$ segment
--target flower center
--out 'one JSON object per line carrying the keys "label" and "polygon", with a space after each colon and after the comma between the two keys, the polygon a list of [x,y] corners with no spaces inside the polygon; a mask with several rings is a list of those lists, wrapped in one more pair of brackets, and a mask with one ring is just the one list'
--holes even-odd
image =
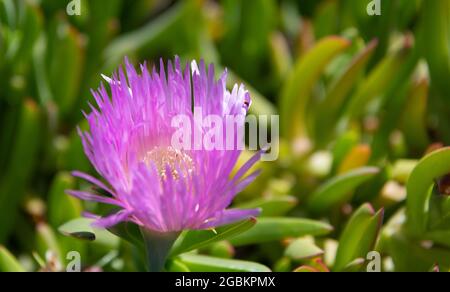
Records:
{"label": "flower center", "polygon": [[183,151],[175,149],[170,146],[168,147],[156,147],[144,155],[143,160],[148,166],[155,165],[159,174],[160,178],[164,180],[167,178],[167,169],[171,172],[172,177],[177,180],[181,177],[186,177],[190,176],[195,169],[194,163],[191,157]]}

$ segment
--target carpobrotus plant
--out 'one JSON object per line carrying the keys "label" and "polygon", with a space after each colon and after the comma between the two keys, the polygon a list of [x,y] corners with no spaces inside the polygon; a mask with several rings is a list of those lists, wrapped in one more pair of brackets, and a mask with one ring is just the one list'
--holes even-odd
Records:
{"label": "carpobrotus plant", "polygon": [[[73,175],[86,180],[109,195],[105,197],[90,192],[69,190],[69,194],[78,198],[116,206],[118,210],[110,215],[101,217],[91,214],[86,215],[95,219],[94,226],[108,229],[123,221],[138,224],[149,248],[150,270],[160,270],[163,266],[166,252],[182,230],[209,229],[259,215],[259,209],[240,210],[234,209],[226,210],[237,193],[253,181],[259,171],[245,176],[248,171],[259,159],[259,154],[254,155],[232,178],[232,172],[242,151],[237,148],[224,150],[216,149],[207,150],[195,146],[204,140],[196,141],[193,137],[199,129],[203,138],[204,128],[191,128],[192,144],[185,148],[173,146],[173,140],[177,130],[172,121],[182,115],[194,124],[194,111],[201,111],[205,115],[225,116],[245,116],[250,104],[250,96],[243,86],[236,85],[231,92],[226,89],[226,71],[216,82],[212,65],[207,69],[202,61],[199,68],[195,61],[183,71],[179,59],[175,58],[175,65],[169,62],[166,76],[163,60],[158,73],[155,68],[150,72],[144,64],[139,75],[130,63],[126,60],[126,72],[120,70],[112,79],[106,78],[110,86],[111,98],[103,84],[93,95],[98,107],[91,106],[92,112],[85,115],[89,124],[89,131],[80,133],[86,155],[100,175],[107,181],[108,185],[84,173],[74,171]],[[241,131],[235,131],[232,144],[239,145],[237,134]],[[235,125],[239,128],[244,127],[244,119],[242,123]]]}

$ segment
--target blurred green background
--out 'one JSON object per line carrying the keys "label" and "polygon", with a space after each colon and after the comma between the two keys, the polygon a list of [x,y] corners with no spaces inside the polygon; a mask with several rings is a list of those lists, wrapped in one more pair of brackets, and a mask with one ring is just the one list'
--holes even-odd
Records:
{"label": "blurred green background", "polygon": [[73,250],[81,252],[84,270],[134,271],[142,268],[131,245],[106,232],[101,233],[93,243],[62,236],[58,229],[64,223],[80,216],[83,209],[99,211],[101,206],[83,203],[64,194],[65,189],[90,187],[70,177],[70,170],[79,170],[95,174],[85,157],[75,127],[87,128],[81,113],[92,99],[90,90],[99,86],[102,74],[110,75],[127,56],[136,64],[145,60],[151,63],[178,55],[185,61],[202,58],[222,69],[226,67],[231,71],[231,83],[244,82],[251,92],[254,101],[252,114],[280,114],[281,130],[280,158],[275,162],[259,164],[264,173],[234,202],[237,207],[261,207],[264,213],[254,228],[231,240],[208,245],[169,264],[167,270],[228,270],[232,260],[241,259],[238,270],[253,270],[252,262],[262,264],[276,271],[358,271],[367,269],[369,251],[376,250],[382,255],[381,269],[385,271],[449,271],[450,264],[450,153],[444,146],[450,144],[450,0],[381,0],[381,16],[369,16],[367,11],[368,0],[184,0],[81,0],[81,15],[66,15],[67,0],[0,0],[0,271],[25,270],[61,270],[67,261],[66,253]]}

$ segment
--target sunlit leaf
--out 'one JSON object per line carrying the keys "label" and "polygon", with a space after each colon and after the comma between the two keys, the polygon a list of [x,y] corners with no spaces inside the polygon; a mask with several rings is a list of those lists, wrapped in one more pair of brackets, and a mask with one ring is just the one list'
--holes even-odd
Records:
{"label": "sunlit leaf", "polygon": [[329,225],[325,223],[308,219],[290,218],[260,218],[255,226],[248,231],[230,240],[233,245],[238,246],[275,241],[279,241],[286,238],[295,237],[300,237],[308,235],[317,236],[325,235],[331,232],[333,228]]}
{"label": "sunlit leaf", "polygon": [[79,218],[68,222],[61,226],[58,229],[62,234],[80,239],[91,241],[95,240],[96,238],[95,230],[93,229],[91,225],[93,221],[91,219],[83,218]]}
{"label": "sunlit leaf", "polygon": [[[30,100],[26,100],[21,107],[19,125],[15,134],[12,151],[9,156],[9,164],[4,170],[4,174],[0,180],[0,219],[4,222],[14,222],[16,215],[17,209],[24,194],[25,188],[30,179],[37,162],[41,140],[39,138],[42,132],[41,125],[41,114],[37,104]],[[13,224],[4,224],[0,226],[0,242],[4,242],[12,229]]]}
{"label": "sunlit leaf", "polygon": [[0,245],[0,272],[25,272],[25,270],[15,257],[4,247]]}
{"label": "sunlit leaf", "polygon": [[289,196],[274,196],[276,197],[268,198],[256,199],[252,201],[241,204],[237,206],[242,209],[249,209],[260,208],[262,211],[260,215],[262,217],[273,217],[285,215],[287,213],[297,205],[298,201],[295,197]]}
{"label": "sunlit leaf", "polygon": [[365,204],[355,211],[341,235],[339,240],[339,244],[334,265],[333,270],[340,271],[347,269],[349,265],[352,266],[352,262],[359,258],[365,259],[368,253],[373,250],[378,237],[379,232],[383,222],[384,210],[381,210],[376,213],[371,205]]}
{"label": "sunlit leaf", "polygon": [[173,247],[171,252],[171,256],[173,256],[206,246],[206,245],[223,240],[231,239],[241,233],[245,232],[254,226],[257,221],[253,218],[231,225],[217,228],[214,230],[208,230],[188,231],[181,235],[179,239],[175,243]]}
{"label": "sunlit leaf", "polygon": [[450,76],[450,2],[448,1],[436,0],[427,1],[423,6],[422,16],[423,20],[421,35],[419,38],[421,40],[420,45],[427,59],[430,68],[430,72],[434,83],[444,95],[449,93],[450,87],[447,76]]}
{"label": "sunlit leaf", "polygon": [[403,131],[406,139],[409,144],[408,146],[417,151],[423,151],[430,144],[427,129],[427,108],[429,84],[427,80],[423,79],[413,85],[410,91],[408,100],[404,114],[402,124]]}
{"label": "sunlit leaf", "polygon": [[253,262],[238,260],[227,259],[223,259],[199,255],[187,254],[179,256],[179,261],[183,263],[190,271],[195,272],[270,272],[269,268],[261,264]]}
{"label": "sunlit leaf", "polygon": [[286,256],[294,260],[301,260],[314,258],[322,255],[324,251],[315,245],[313,238],[306,237],[302,238],[296,239],[289,244],[285,251],[285,256]]}
{"label": "sunlit leaf", "polygon": [[72,107],[75,103],[79,92],[83,69],[85,55],[84,48],[82,41],[82,37],[79,32],[66,21],[57,19],[53,24],[52,30],[54,30],[50,36],[48,49],[46,59],[48,66],[48,78],[52,91],[53,97],[59,109],[60,113],[65,117],[74,110]]}
{"label": "sunlit leaf", "polygon": [[434,183],[436,179],[450,173],[450,148],[443,148],[428,155],[423,158],[414,169],[409,177],[407,185],[407,203],[408,229],[413,235],[419,235],[425,232],[428,220],[429,200]]}
{"label": "sunlit leaf", "polygon": [[280,111],[282,132],[289,137],[293,137],[305,134],[305,119],[307,107],[311,91],[316,83],[321,74],[330,61],[349,46],[350,44],[347,40],[337,37],[327,37],[321,41],[296,63],[292,72],[284,85],[280,100]]}
{"label": "sunlit leaf", "polygon": [[57,261],[61,264],[63,264],[65,259],[65,255],[64,255],[60,244],[53,229],[46,224],[42,223],[37,226],[37,245],[38,251],[41,257],[45,257],[48,252],[52,252],[56,258]]}
{"label": "sunlit leaf", "polygon": [[369,103],[375,98],[383,95],[396,75],[400,71],[402,64],[404,64],[407,54],[403,51],[402,51],[386,56],[384,60],[377,65],[377,66],[370,74],[360,85],[354,96],[350,101],[345,115],[351,119],[359,117],[364,111]]}
{"label": "sunlit leaf", "polygon": [[371,151],[370,146],[362,144],[356,146],[349,152],[340,165],[338,171],[339,174],[343,174],[350,171],[358,168],[363,167],[367,164],[369,160],[371,155]]}
{"label": "sunlit leaf", "polygon": [[53,227],[57,227],[70,220],[77,218],[81,216],[82,208],[80,201],[72,197],[65,194],[65,190],[72,189],[74,188],[74,184],[75,182],[72,176],[68,173],[59,173],[54,179],[49,192],[48,202],[49,212],[49,220]]}
{"label": "sunlit leaf", "polygon": [[335,206],[342,204],[351,199],[353,190],[357,187],[375,176],[380,170],[375,167],[364,167],[349,172],[340,176],[333,178],[315,191],[310,197],[309,204],[310,209],[315,212],[323,212]]}
{"label": "sunlit leaf", "polygon": [[375,40],[368,44],[366,48],[356,56],[354,58],[346,70],[333,85],[332,84],[325,98],[321,103],[317,112],[315,125],[316,127],[316,135],[320,142],[333,134],[333,128],[326,131],[322,131],[323,128],[336,123],[338,119],[338,114],[343,106],[347,96],[358,80],[361,76],[376,47],[378,42]]}

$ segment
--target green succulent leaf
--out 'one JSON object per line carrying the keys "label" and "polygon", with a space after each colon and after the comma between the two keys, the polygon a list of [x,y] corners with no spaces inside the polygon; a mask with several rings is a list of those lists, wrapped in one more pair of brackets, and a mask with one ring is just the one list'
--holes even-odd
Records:
{"label": "green succulent leaf", "polygon": [[414,84],[410,90],[408,99],[402,121],[402,128],[409,147],[418,152],[420,151],[424,151],[429,144],[430,143],[426,127],[428,95],[429,93],[429,81],[426,79],[422,79]]}
{"label": "green succulent leaf", "polygon": [[93,220],[85,218],[79,218],[70,221],[64,224],[58,228],[58,231],[64,235],[84,240],[93,241],[96,239],[95,229],[91,225]]}
{"label": "green succulent leaf", "polygon": [[366,66],[374,52],[378,43],[376,39],[367,45],[352,61],[345,71],[335,82],[330,88],[325,98],[320,104],[319,108],[316,114],[316,119],[315,123],[316,129],[316,137],[319,141],[326,141],[329,136],[334,133],[331,129],[326,131],[321,130],[331,125],[336,124],[339,118],[338,114],[343,107],[346,100],[346,98],[361,76]]}
{"label": "green succulent leaf", "polygon": [[415,236],[419,236],[425,232],[426,233],[429,216],[429,201],[436,178],[437,179],[449,173],[450,173],[450,148],[442,148],[427,155],[419,162],[410,175],[407,184],[407,209],[408,231]]}
{"label": "green succulent leaf", "polygon": [[217,228],[214,230],[199,230],[187,231],[183,233],[180,237],[175,243],[171,251],[170,256],[174,256],[183,253],[200,248],[219,241],[231,239],[236,236],[247,231],[255,225],[257,221],[253,217],[235,224]]}
{"label": "green succulent leaf", "polygon": [[185,265],[190,271],[195,272],[270,272],[271,270],[267,267],[261,264],[253,262],[238,260],[228,259],[224,259],[200,255],[189,254],[185,254],[178,257],[179,261]]}
{"label": "green succulent leaf", "polygon": [[421,33],[422,35],[418,38],[421,40],[420,44],[430,67],[430,71],[433,81],[442,93],[446,94],[450,91],[450,87],[447,76],[450,76],[450,4],[448,1],[436,0],[431,0],[426,2],[426,4],[422,5],[423,9],[422,13],[423,17],[423,25]]}
{"label": "green succulent leaf", "polygon": [[78,218],[70,221],[64,224],[57,229],[62,234],[66,236],[90,242],[95,242],[96,246],[101,246],[107,248],[112,249],[117,247],[119,243],[119,239],[114,232],[104,229],[99,229],[92,226],[92,225],[95,220],[87,218]]}
{"label": "green succulent leaf", "polygon": [[382,224],[384,213],[383,209],[375,213],[375,212],[370,204],[365,204],[355,211],[341,235],[334,265],[333,270],[338,271],[343,271],[354,261],[359,258],[365,259],[368,253],[372,251],[378,238],[379,232]]}
{"label": "green succulent leaf", "polygon": [[323,250],[316,245],[313,238],[309,237],[300,238],[296,239],[289,244],[285,251],[284,255],[294,260],[302,260],[314,258],[320,256],[324,254]]}
{"label": "green succulent leaf", "polygon": [[425,247],[416,242],[411,240],[402,233],[398,233],[389,238],[387,242],[387,249],[392,256],[395,267],[395,271],[402,272],[418,272],[429,271],[429,269],[437,264],[443,267],[450,267],[450,253],[447,248],[433,247]]}
{"label": "green succulent leaf", "polygon": [[0,272],[25,272],[25,269],[18,261],[5,247],[1,246],[0,247]]}
{"label": "green succulent leaf", "polygon": [[[193,1],[186,1],[180,3],[171,8],[168,12],[136,30],[129,32],[118,37],[109,44],[104,51],[104,57],[109,65],[115,66],[117,64],[125,57],[136,53],[145,49],[157,50],[165,45],[173,39],[175,39],[175,35],[179,36],[179,31],[183,26],[183,20],[189,18],[189,13],[192,12],[193,6]],[[198,13],[193,13],[193,15],[198,15]]]}
{"label": "green succulent leaf", "polygon": [[350,200],[352,196],[352,192],[359,186],[379,173],[379,168],[373,167],[365,167],[350,171],[340,176],[335,177],[327,182],[311,195],[309,202],[309,207],[313,212],[320,213],[324,212],[334,207],[344,203]]}
{"label": "green succulent leaf", "polygon": [[261,243],[265,242],[278,241],[282,240],[286,238],[307,236],[305,235],[320,236],[330,233],[333,229],[333,227],[325,223],[308,219],[292,218],[268,218],[259,218],[258,222],[252,229],[233,238],[230,241],[233,245],[238,246]]}
{"label": "green succulent leaf", "polygon": [[306,114],[310,93],[316,83],[326,67],[335,57],[346,49],[350,44],[348,40],[338,37],[327,37],[322,40],[302,58],[295,65],[293,70],[283,87],[280,102],[281,127],[282,131],[286,137],[290,138],[307,135],[305,127]]}
{"label": "green succulent leaf", "polygon": [[85,57],[85,53],[80,33],[66,21],[57,19],[53,25],[52,29],[54,30],[50,36],[49,41],[49,45],[46,58],[48,65],[48,71],[49,81],[53,96],[60,113],[65,117],[71,113],[78,97],[79,90],[81,81]]}
{"label": "green succulent leaf", "polygon": [[[4,174],[0,180],[0,219],[4,222],[14,222],[17,214],[17,209],[25,193],[25,188],[31,177],[36,166],[38,157],[38,152],[40,148],[40,135],[42,132],[41,112],[36,103],[30,100],[25,100],[21,106],[19,124],[15,134],[13,145],[8,157],[9,161],[8,165],[4,170]],[[0,228],[0,242],[4,242],[14,226],[10,224],[3,224]]]}
{"label": "green succulent leaf", "polygon": [[364,266],[365,262],[365,259],[363,258],[357,258],[351,262],[342,269],[342,272],[360,272]]}
{"label": "green succulent leaf", "polygon": [[41,256],[45,258],[46,253],[50,251],[55,255],[57,260],[61,264],[63,264],[65,259],[61,245],[54,231],[51,227],[44,223],[40,223],[37,227],[37,248],[38,252]]}
{"label": "green succulent leaf", "polygon": [[72,197],[65,194],[65,190],[72,189],[74,188],[75,184],[74,178],[68,173],[63,172],[56,175],[54,179],[50,188],[48,200],[49,216],[49,221],[52,226],[59,226],[66,222],[76,218],[80,217],[82,212],[82,207],[80,201]]}
{"label": "green succulent leaf", "polygon": [[283,216],[295,207],[298,203],[298,199],[294,197],[290,196],[274,196],[276,197],[258,199],[238,205],[239,208],[244,209],[249,209],[260,208],[262,211],[259,217],[272,217]]}
{"label": "green succulent leaf", "polygon": [[429,240],[437,244],[450,248],[450,231],[448,230],[439,230],[435,231],[430,231],[425,233],[422,237],[425,240]]}
{"label": "green succulent leaf", "polygon": [[350,100],[345,116],[351,120],[360,117],[366,108],[368,104],[376,98],[382,96],[386,92],[395,76],[400,72],[402,66],[405,62],[407,56],[406,52],[401,50],[395,54],[387,55],[384,60],[379,63],[376,68],[372,70],[369,76],[360,85],[355,94]]}

